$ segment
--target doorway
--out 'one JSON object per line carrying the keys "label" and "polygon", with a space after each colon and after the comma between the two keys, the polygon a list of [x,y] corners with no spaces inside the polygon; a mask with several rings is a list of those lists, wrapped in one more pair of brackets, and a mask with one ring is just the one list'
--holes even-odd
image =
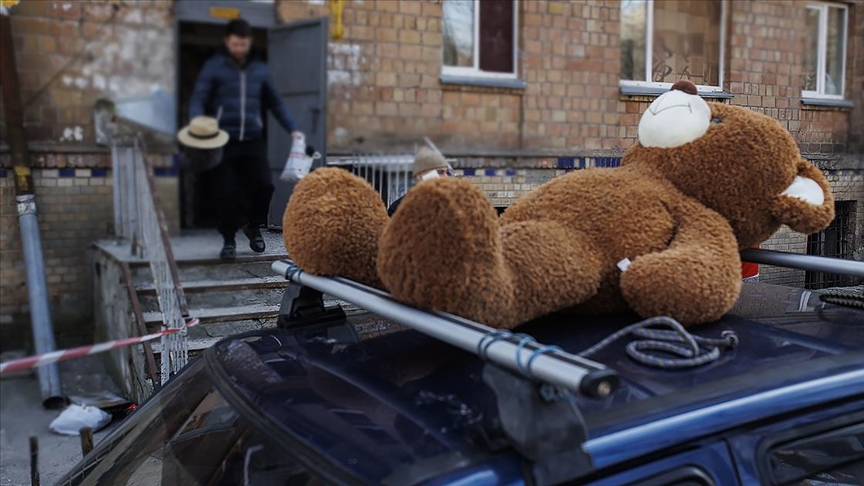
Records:
{"label": "doorway", "polygon": [[[204,64],[222,45],[224,33],[224,24],[180,21],[178,25],[178,97],[177,122],[180,127],[185,126],[189,120],[188,112],[190,99],[198,76]],[[181,171],[180,181],[181,223],[183,229],[206,228],[214,228],[218,225],[217,215],[215,211],[218,195],[212,192],[213,183],[208,172],[196,173]],[[254,49],[266,62],[267,58],[267,29],[253,28]],[[267,122],[265,118],[265,134]]]}

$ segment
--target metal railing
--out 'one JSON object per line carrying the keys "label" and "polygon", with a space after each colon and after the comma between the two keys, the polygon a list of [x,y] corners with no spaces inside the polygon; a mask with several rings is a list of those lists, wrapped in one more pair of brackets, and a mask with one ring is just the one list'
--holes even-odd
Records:
{"label": "metal railing", "polygon": [[404,195],[413,184],[413,166],[414,156],[409,154],[384,155],[362,154],[353,154],[355,155],[330,160],[327,165],[334,166],[350,167],[351,172],[370,183],[381,196],[387,207]]}
{"label": "metal railing", "polygon": [[[151,169],[147,161],[142,137],[138,135],[128,142],[115,142],[112,147],[112,162],[114,189],[114,214],[115,236],[119,242],[128,241],[134,254],[148,261],[157,295],[164,329],[183,328],[188,311],[184,292],[181,285],[164,215],[160,209]],[[184,367],[188,361],[188,345],[185,330],[161,338],[161,385],[174,374]]]}
{"label": "metal railing", "polygon": [[[414,155],[407,154],[382,155],[378,154],[355,154],[345,157],[331,157],[328,161],[329,166],[348,167],[354,174],[370,183],[380,195],[387,207],[404,195],[414,184],[413,169]],[[452,168],[454,160],[447,159],[448,165]]]}

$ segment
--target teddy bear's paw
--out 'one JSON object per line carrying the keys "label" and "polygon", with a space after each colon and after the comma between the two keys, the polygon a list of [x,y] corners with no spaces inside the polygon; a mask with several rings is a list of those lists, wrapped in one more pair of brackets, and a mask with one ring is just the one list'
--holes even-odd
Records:
{"label": "teddy bear's paw", "polygon": [[511,327],[516,324],[508,311],[513,294],[509,274],[503,262],[497,214],[485,194],[468,182],[450,178],[440,178],[421,183],[409,191],[384,232],[379,249],[378,273],[382,281],[396,299],[411,305],[448,312],[496,327]]}
{"label": "teddy bear's paw", "polygon": [[776,197],[771,210],[772,214],[779,222],[788,226],[795,231],[808,235],[825,229],[835,217],[834,206],[834,198],[828,182],[820,171],[810,163],[802,160],[798,165],[798,174],[791,185],[780,195]]}
{"label": "teddy bear's paw", "polygon": [[304,270],[316,275],[341,276],[377,287],[382,288],[376,269],[379,239],[389,221],[381,196],[365,181],[342,169],[334,168],[323,168],[314,171],[302,179],[294,189],[283,217],[283,236],[288,255]]}
{"label": "teddy bear's paw", "polygon": [[740,264],[734,260],[730,263],[701,255],[697,252],[668,251],[640,256],[624,268],[620,278],[621,293],[630,308],[642,317],[669,316],[686,325],[700,324],[716,321],[732,308],[741,290]]}

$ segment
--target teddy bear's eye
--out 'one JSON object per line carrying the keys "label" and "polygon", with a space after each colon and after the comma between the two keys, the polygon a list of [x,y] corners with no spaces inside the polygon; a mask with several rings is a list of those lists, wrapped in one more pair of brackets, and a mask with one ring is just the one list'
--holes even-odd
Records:
{"label": "teddy bear's eye", "polygon": [[718,124],[721,123],[721,119],[716,117],[713,117],[710,121],[712,122],[710,123],[714,123]]}

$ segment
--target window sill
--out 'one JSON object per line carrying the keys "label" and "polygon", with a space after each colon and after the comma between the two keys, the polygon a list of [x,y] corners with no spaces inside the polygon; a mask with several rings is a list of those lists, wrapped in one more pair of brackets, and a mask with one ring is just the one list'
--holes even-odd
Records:
{"label": "window sill", "polygon": [[812,97],[802,97],[801,102],[803,105],[829,107],[853,109],[855,104],[852,100],[838,99],[816,98]]}
{"label": "window sill", "polygon": [[485,88],[500,88],[512,90],[523,90],[527,89],[527,83],[521,79],[513,78],[489,78],[468,76],[440,75],[440,82],[445,85],[465,86],[469,86]]}
{"label": "window sill", "polygon": [[[627,96],[659,96],[669,91],[669,89],[665,88],[635,86],[621,85],[620,90],[621,94]],[[714,92],[704,91],[697,94],[701,97],[708,99],[730,99],[734,97],[733,94],[725,91],[719,92]]]}

